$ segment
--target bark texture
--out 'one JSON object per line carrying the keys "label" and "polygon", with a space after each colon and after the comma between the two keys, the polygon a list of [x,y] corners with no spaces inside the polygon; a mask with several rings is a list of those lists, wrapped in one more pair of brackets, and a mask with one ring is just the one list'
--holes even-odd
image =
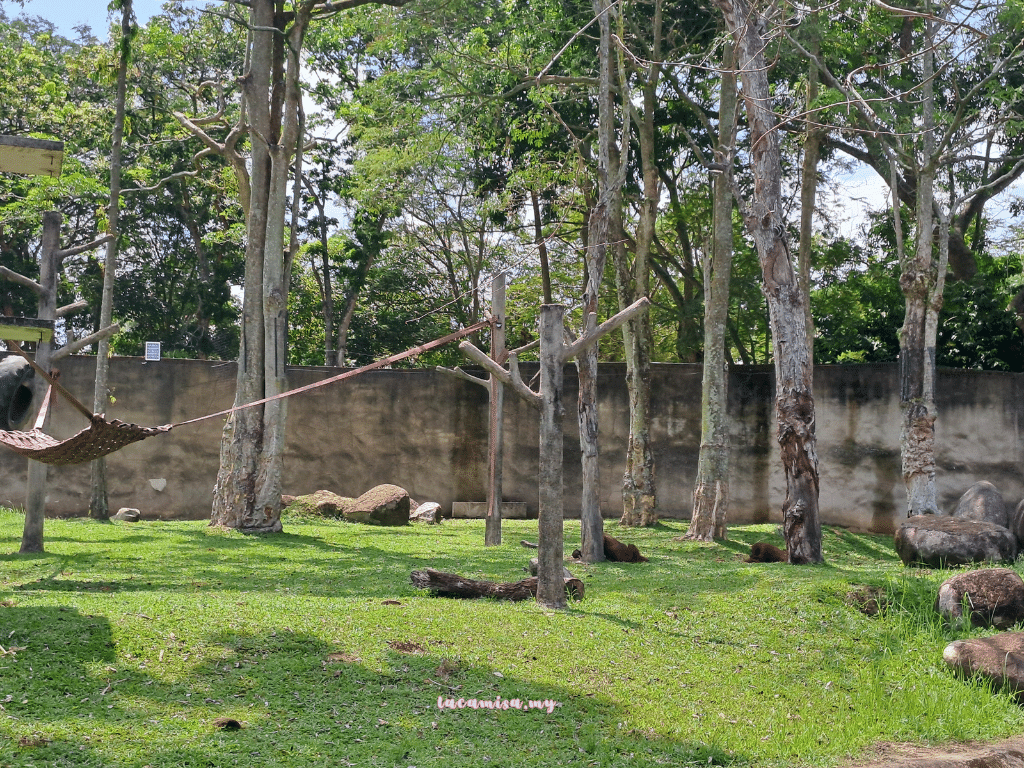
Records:
{"label": "bark texture", "polygon": [[934,441],[936,413],[935,398],[935,349],[938,315],[942,302],[946,260],[948,256],[948,223],[941,227],[944,254],[937,265],[933,255],[935,228],[934,208],[935,162],[933,63],[933,53],[928,49],[922,57],[922,121],[921,146],[922,166],[917,170],[916,219],[916,242],[913,256],[903,261],[900,282],[905,299],[905,319],[900,331],[900,384],[902,419],[901,432],[902,471],[907,495],[907,515],[939,514],[935,478]]}
{"label": "bark texture", "polygon": [[777,436],[788,489],[783,507],[784,531],[790,563],[822,563],[818,493],[819,487],[812,387],[813,367],[807,335],[806,306],[786,240],[781,189],[781,163],[775,115],[771,112],[766,62],[763,53],[767,43],[764,32],[765,21],[745,0],[716,0],[735,43],[750,138],[750,162],[754,183],[753,197],[744,210],[745,227],[756,244],[763,277],[763,289],[769,305],[776,383]]}
{"label": "bark texture", "polygon": [[[584,335],[595,329],[600,287],[607,258],[610,210],[618,198],[616,180],[612,171],[615,138],[614,119],[615,104],[612,92],[612,71],[610,5],[609,0],[593,0],[593,9],[599,20],[599,60],[598,197],[588,216],[585,259],[586,271],[583,300],[584,308]],[[578,415],[582,481],[581,500],[581,551],[584,562],[598,562],[605,559],[602,545],[603,523],[600,495],[600,475],[598,441],[599,425],[597,403],[597,375],[598,351],[595,345],[581,351],[576,360],[579,384]]]}
{"label": "bark texture", "polygon": [[[235,402],[236,406],[277,394],[285,390],[287,276],[285,252],[285,209],[288,196],[289,164],[297,146],[299,119],[299,56],[312,7],[301,6],[285,31],[283,18],[276,15],[273,0],[254,0],[251,6],[252,30],[243,87],[252,140],[252,169],[248,215],[241,346]],[[282,457],[286,418],[286,400],[278,400],[254,408],[237,411],[229,416],[222,436],[220,469],[214,492],[212,523],[253,533],[280,531]]]}
{"label": "bark texture", "polygon": [[703,264],[705,305],[703,379],[701,405],[702,432],[691,520],[684,538],[690,540],[709,541],[726,538],[729,495],[729,467],[730,451],[727,426],[728,374],[725,352],[725,337],[728,312],[733,243],[732,218],[732,167],[735,151],[737,99],[734,48],[727,42],[721,88],[719,134],[715,159],[724,169],[715,176],[713,186],[713,231],[712,254]]}
{"label": "bark texture", "polygon": [[[657,508],[655,465],[650,427],[650,352],[653,342],[650,314],[645,312],[623,326],[629,399],[629,434],[623,483],[623,511],[620,524],[630,526],[653,526],[657,521]],[[639,142],[643,191],[632,266],[627,261],[625,248],[616,249],[616,270],[621,309],[650,294],[651,251],[653,247],[661,191],[656,159],[656,135],[654,119],[659,102],[657,90],[661,72],[662,28],[662,8],[660,0],[655,1],[652,22],[652,60],[648,65],[642,84],[643,113],[637,127]],[[620,75],[620,85],[624,90],[627,82],[624,75]]]}

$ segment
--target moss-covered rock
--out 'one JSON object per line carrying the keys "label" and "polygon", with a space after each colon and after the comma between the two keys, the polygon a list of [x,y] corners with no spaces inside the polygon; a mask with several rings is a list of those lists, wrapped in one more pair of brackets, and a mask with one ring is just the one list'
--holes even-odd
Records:
{"label": "moss-covered rock", "polygon": [[286,515],[298,517],[318,517],[345,518],[345,513],[355,500],[351,498],[338,495],[326,490],[318,490],[312,494],[304,495],[291,498],[283,511],[282,516]]}

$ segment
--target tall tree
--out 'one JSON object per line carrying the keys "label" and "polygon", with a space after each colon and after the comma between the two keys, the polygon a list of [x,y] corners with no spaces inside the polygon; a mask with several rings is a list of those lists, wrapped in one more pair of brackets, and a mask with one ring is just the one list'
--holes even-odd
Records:
{"label": "tall tree", "polygon": [[[632,265],[626,261],[624,246],[615,247],[617,285],[621,308],[650,295],[651,254],[654,244],[661,190],[656,157],[655,113],[658,107],[658,89],[661,76],[663,49],[663,0],[653,0],[648,63],[639,70],[642,112],[635,120],[640,152],[641,198]],[[635,526],[652,526],[657,520],[657,504],[654,457],[652,444],[650,410],[650,371],[652,336],[650,314],[644,313],[623,326],[629,401],[629,432],[623,481],[623,512],[619,524]],[[633,108],[624,67],[620,54],[620,88],[623,93],[623,111]],[[619,32],[622,38],[624,25],[620,15]]]}
{"label": "tall tree", "polygon": [[788,491],[783,506],[783,523],[790,563],[801,564],[822,562],[820,518],[818,511],[819,478],[817,464],[813,391],[813,365],[807,333],[807,307],[787,242],[781,190],[782,176],[777,120],[771,110],[767,63],[764,56],[767,40],[766,20],[744,0],[716,0],[736,47],[739,76],[749,132],[749,163],[754,182],[752,200],[742,206],[745,226],[757,248],[770,315],[775,369],[777,434]]}
{"label": "tall tree", "polygon": [[[119,54],[116,82],[115,111],[110,158],[110,197],[107,215],[108,226],[107,231],[112,237],[107,243],[103,271],[103,283],[99,326],[103,328],[112,325],[114,286],[117,267],[122,161],[122,143],[124,134],[127,75],[132,39],[134,35],[134,18],[131,0],[115,0],[112,7],[121,9],[121,34],[118,42]],[[92,519],[105,520],[109,518],[105,457],[101,457],[91,463],[91,499],[89,512]],[[109,402],[108,379],[109,340],[105,337],[98,342],[93,407],[95,413],[104,414]]]}
{"label": "tall tree", "polygon": [[728,367],[726,359],[726,323],[728,314],[733,245],[733,169],[735,154],[737,99],[735,54],[732,43],[727,41],[724,52],[713,192],[713,229],[711,253],[705,258],[703,266],[705,306],[703,375],[701,398],[701,441],[691,520],[684,538],[703,541],[726,538],[726,525],[729,497],[729,448],[727,415],[728,395]]}
{"label": "tall tree", "polygon": [[[977,269],[977,259],[963,238],[965,222],[980,216],[985,203],[1024,173],[1019,136],[1022,121],[1012,73],[1024,58],[1024,48],[1014,16],[985,7],[934,6],[927,1],[921,11],[884,6],[866,11],[871,22],[894,33],[886,39],[897,41],[866,61],[860,50],[832,62],[789,37],[820,72],[823,81],[846,106],[831,113],[841,126],[857,129],[852,142],[829,138],[829,142],[873,168],[890,186],[895,244],[900,262],[900,283],[906,311],[900,337],[901,451],[908,515],[939,513],[935,481],[935,349],[948,265],[965,280]],[[903,205],[913,210],[913,247],[904,245]],[[848,67],[857,61],[856,77],[832,66]],[[1006,146],[1002,157],[991,155],[995,142]],[[987,147],[984,156],[975,155],[978,147]]]}

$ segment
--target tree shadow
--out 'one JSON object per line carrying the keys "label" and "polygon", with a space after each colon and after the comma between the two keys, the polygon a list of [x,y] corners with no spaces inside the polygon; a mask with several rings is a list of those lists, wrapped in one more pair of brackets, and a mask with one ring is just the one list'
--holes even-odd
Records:
{"label": "tree shadow", "polygon": [[[445,653],[443,641],[404,636],[393,629],[379,639],[386,649],[378,660],[366,662],[350,654],[347,648],[307,634],[279,630],[268,636],[223,631],[204,638],[208,651],[179,682],[155,679],[139,669],[114,662],[107,625],[90,617],[53,615],[28,609],[17,630],[33,632],[50,625],[49,639],[56,642],[64,632],[85,631],[90,643],[60,663],[62,680],[88,679],[65,688],[73,707],[9,706],[6,731],[36,734],[39,739],[10,743],[7,758],[30,757],[39,764],[53,765],[111,761],[113,754],[139,756],[117,764],[139,768],[149,765],[481,765],[508,766],[565,764],[696,765],[746,763],[750,757],[729,751],[713,734],[691,739],[666,738],[649,731],[623,731],[630,705],[606,695],[531,680],[530,676],[475,663]],[[108,748],[89,739],[90,720],[132,722],[120,745]],[[81,673],[88,661],[106,662],[112,690],[97,695],[97,677]],[[27,677],[23,682],[26,700],[45,697],[45,682]],[[242,726],[236,730],[220,730],[217,722],[228,719]],[[180,734],[168,725],[180,721]],[[34,651],[30,661],[41,664]]]}

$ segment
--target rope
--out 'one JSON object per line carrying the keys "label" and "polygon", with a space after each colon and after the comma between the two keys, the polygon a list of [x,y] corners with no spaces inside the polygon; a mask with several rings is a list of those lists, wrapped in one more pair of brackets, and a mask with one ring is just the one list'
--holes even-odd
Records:
{"label": "rope", "polygon": [[441,338],[318,382],[210,414],[177,423],[154,427],[145,427],[116,420],[108,422],[100,415],[91,413],[69,392],[32,360],[27,357],[13,342],[9,342],[51,385],[89,418],[90,426],[68,439],[60,442],[41,431],[50,397],[49,389],[35,428],[29,432],[0,431],[0,444],[37,461],[58,465],[74,464],[93,460],[150,436],[167,432],[176,427],[218,417],[311,390],[355,376],[367,371],[377,369],[430,350],[471,334],[490,324],[486,320]]}
{"label": "rope", "polygon": [[469,335],[489,325],[491,321],[483,320],[471,326],[443,337],[366,365],[320,381],[271,396],[203,416],[168,425],[172,428],[228,415],[236,411],[256,406],[328,385],[360,374],[372,370],[377,369],[436,348]]}

